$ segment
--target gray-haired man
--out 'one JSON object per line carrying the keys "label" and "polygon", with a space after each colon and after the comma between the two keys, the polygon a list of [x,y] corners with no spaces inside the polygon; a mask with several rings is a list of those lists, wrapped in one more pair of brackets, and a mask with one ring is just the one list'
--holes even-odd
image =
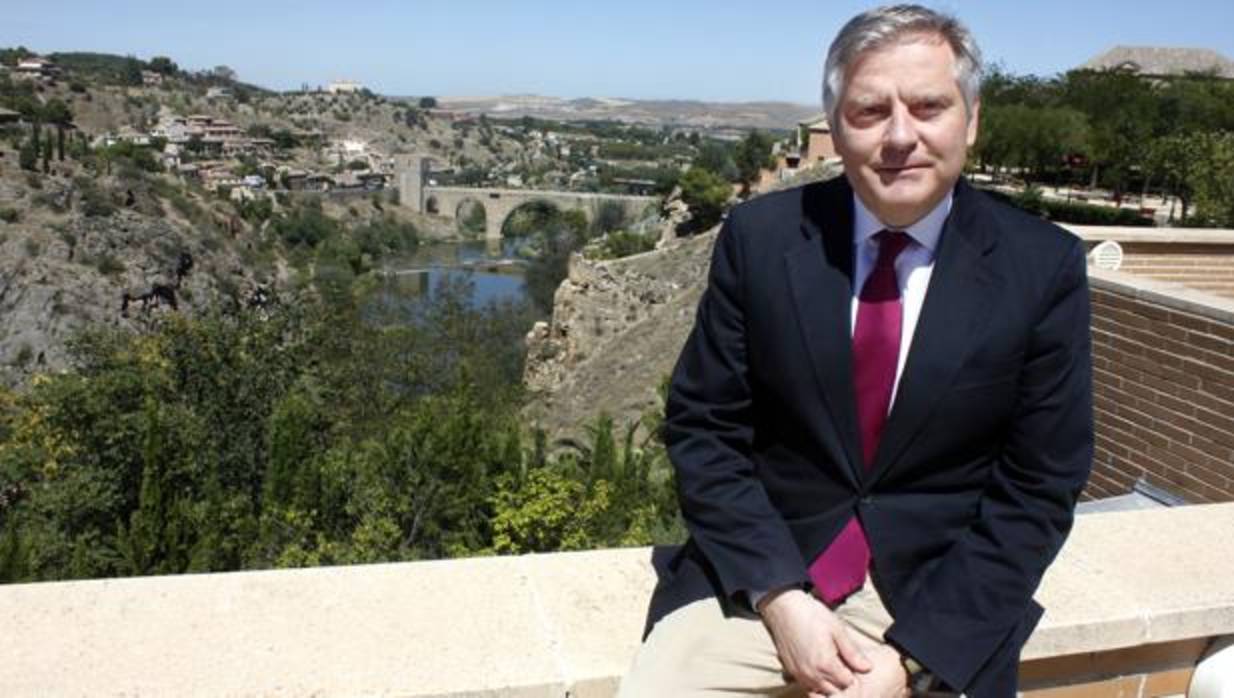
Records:
{"label": "gray-haired man", "polygon": [[1083,246],[1074,235],[997,203],[969,187],[960,176],[979,121],[980,52],[967,29],[951,18],[916,5],[872,9],[847,23],[828,50],[823,97],[846,176],[756,199],[733,210],[717,240],[706,292],[671,381],[666,434],[690,539],[662,576],[649,608],[648,635],[621,690],[625,698],[755,695],[900,696],[912,691],[941,690],[981,697],[1015,695],[1019,651],[1042,613],[1031,596],[1070,529],[1075,502],[1090,469],[1092,446],[1089,310]]}

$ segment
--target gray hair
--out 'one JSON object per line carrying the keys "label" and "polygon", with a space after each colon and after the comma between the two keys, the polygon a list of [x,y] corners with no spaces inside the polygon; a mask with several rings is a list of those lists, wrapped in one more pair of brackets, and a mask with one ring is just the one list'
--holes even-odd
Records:
{"label": "gray hair", "polygon": [[982,58],[980,49],[970,31],[956,18],[918,5],[902,4],[875,8],[856,16],[843,26],[829,48],[825,63],[823,82],[823,106],[832,130],[838,129],[838,109],[847,70],[862,54],[889,46],[915,35],[937,36],[949,44],[955,56],[956,81],[964,100],[967,114],[971,117],[973,106],[979,95],[982,73]]}

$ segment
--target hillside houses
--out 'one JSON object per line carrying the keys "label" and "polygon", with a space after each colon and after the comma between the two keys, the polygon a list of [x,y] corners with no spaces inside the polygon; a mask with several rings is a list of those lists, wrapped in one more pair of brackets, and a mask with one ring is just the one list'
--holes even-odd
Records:
{"label": "hillside houses", "polygon": [[152,131],[150,135],[165,139],[167,143],[185,148],[197,148],[209,155],[236,157],[251,155],[269,155],[273,151],[274,141],[270,139],[250,137],[239,127],[224,119],[199,114],[185,117],[177,116],[164,117]]}
{"label": "hillside houses", "polygon": [[[377,191],[385,188],[393,178],[393,162],[388,155],[375,149],[366,141],[353,136],[327,141],[321,131],[308,130],[273,133],[269,128],[246,128],[226,119],[202,113],[180,115],[165,110],[155,125],[146,132],[127,126],[92,139],[92,147],[110,147],[122,144],[154,149],[158,164],[166,171],[199,184],[208,191],[227,191],[247,197],[266,189],[321,192],[338,191]],[[330,168],[328,172],[314,171],[313,164]],[[0,113],[0,121],[8,116]]]}
{"label": "hillside houses", "polygon": [[54,81],[61,73],[60,68],[49,59],[36,56],[31,56],[20,59],[12,71],[12,75],[16,78],[46,82]]}

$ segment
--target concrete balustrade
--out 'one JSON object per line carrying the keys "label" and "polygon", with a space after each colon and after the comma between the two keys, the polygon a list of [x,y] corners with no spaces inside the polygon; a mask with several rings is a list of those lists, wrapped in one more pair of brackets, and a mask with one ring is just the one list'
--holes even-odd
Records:
{"label": "concrete balustrade", "polygon": [[[639,642],[647,598],[656,581],[652,557],[667,552],[636,549],[314,569],[0,586],[0,696],[41,696],[398,696],[406,698],[606,698],[612,695]],[[1083,515],[1037,596],[1049,610],[1025,649],[1022,673],[1025,694],[1039,698],[1082,696],[1162,696],[1190,692],[1196,698],[1234,696],[1234,649],[1213,642],[1234,633],[1234,503]]]}

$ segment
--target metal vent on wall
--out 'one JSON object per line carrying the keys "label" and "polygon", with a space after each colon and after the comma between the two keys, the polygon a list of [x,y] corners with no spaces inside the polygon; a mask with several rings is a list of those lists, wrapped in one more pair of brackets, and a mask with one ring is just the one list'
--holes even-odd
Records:
{"label": "metal vent on wall", "polygon": [[1111,240],[1107,240],[1097,245],[1090,253],[1090,257],[1093,263],[1096,268],[1113,271],[1119,271],[1123,262],[1124,254],[1121,246],[1118,242]]}

